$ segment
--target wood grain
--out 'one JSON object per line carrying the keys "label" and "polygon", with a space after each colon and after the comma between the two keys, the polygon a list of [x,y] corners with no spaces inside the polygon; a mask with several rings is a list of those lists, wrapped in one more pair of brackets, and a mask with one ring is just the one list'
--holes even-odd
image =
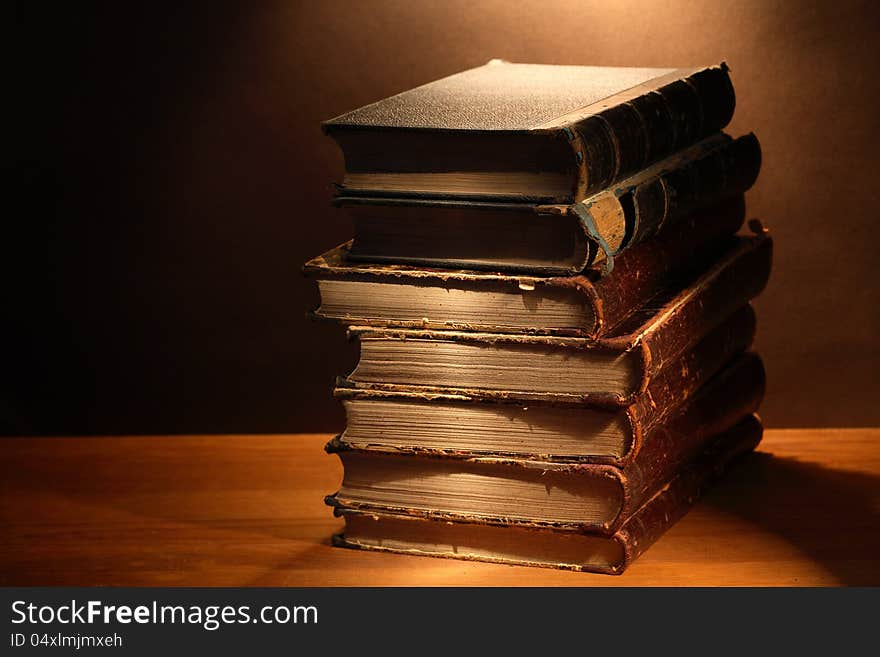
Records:
{"label": "wood grain", "polygon": [[814,430],[768,430],[759,452],[744,459],[681,521],[621,577],[343,550],[329,546],[329,538],[342,524],[322,502],[324,494],[335,491],[342,477],[338,459],[322,452],[328,435],[24,438],[2,439],[0,581],[3,585],[236,586],[437,585],[879,585],[880,576],[880,429]]}

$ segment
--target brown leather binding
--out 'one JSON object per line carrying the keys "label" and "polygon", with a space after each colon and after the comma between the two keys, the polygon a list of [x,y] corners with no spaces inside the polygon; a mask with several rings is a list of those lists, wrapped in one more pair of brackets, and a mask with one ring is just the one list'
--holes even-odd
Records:
{"label": "brown leather binding", "polygon": [[[578,524],[494,517],[489,509],[482,515],[483,521],[494,524],[511,524],[581,530],[611,535],[687,463],[691,461],[716,435],[733,427],[743,416],[756,410],[764,394],[764,374],[760,359],[752,355],[740,359],[702,392],[681,413],[653,431],[636,455],[623,468],[602,464],[549,461],[539,454],[532,458],[474,455],[425,450],[411,451],[399,448],[392,450],[370,449],[356,449],[336,437],[326,447],[327,452],[339,454],[347,474],[352,466],[347,457],[349,453],[380,459],[409,460],[414,468],[423,459],[442,459],[460,461],[466,469],[498,466],[556,472],[573,477],[612,478],[619,484],[620,502],[616,514],[597,524],[586,522]],[[330,505],[398,513],[451,521],[469,519],[460,514],[446,511],[440,508],[430,510],[396,507],[346,499],[341,491],[326,500]]]}
{"label": "brown leather binding", "polygon": [[[636,352],[639,360],[638,380],[629,393],[622,394],[605,390],[590,390],[575,394],[549,393],[528,393],[505,390],[456,388],[457,392],[468,395],[481,395],[498,399],[515,399],[546,401],[564,401],[614,407],[628,406],[648,388],[652,379],[744,304],[761,292],[769,276],[773,244],[767,234],[744,238],[738,238],[733,246],[698,278],[658,307],[652,303],[636,312],[611,334],[596,340],[551,336],[477,333],[354,326],[349,328],[350,337],[360,339],[412,340],[440,340],[502,345],[530,344],[577,350],[602,350],[620,353]],[[393,391],[401,388],[399,384],[388,384],[380,382],[356,382],[359,387]],[[431,386],[417,386],[426,391],[443,392]]]}
{"label": "brown leather binding", "polygon": [[616,533],[615,538],[624,548],[625,560],[619,567],[611,570],[611,574],[619,574],[659,538],[673,524],[683,517],[712,481],[720,477],[734,459],[756,448],[762,438],[763,428],[757,415],[752,414],[710,444],[709,449],[679,473],[653,497],[644,504]]}
{"label": "brown leather binding", "polygon": [[[755,316],[751,306],[745,306],[712,331],[675,363],[666,369],[652,381],[650,386],[628,406],[622,409],[595,408],[594,412],[611,418],[623,414],[629,433],[629,449],[619,458],[604,456],[567,457],[554,452],[550,445],[541,453],[555,460],[571,460],[623,466],[631,462],[641,449],[646,436],[667,417],[671,417],[683,407],[695,393],[751,344],[755,330]],[[523,403],[514,397],[500,402],[475,391],[468,395],[452,389],[427,393],[423,390],[398,386],[393,390],[366,388],[340,377],[333,394],[340,399],[393,399],[407,401],[416,404]],[[763,369],[754,376],[756,382],[763,380]],[[571,406],[563,402],[550,402],[550,405]],[[754,354],[740,358],[758,359]],[[448,452],[461,455],[454,449]],[[343,433],[343,442],[347,442]]]}
{"label": "brown leather binding", "polygon": [[[727,431],[715,437],[701,453],[684,467],[607,539],[620,545],[622,557],[619,561],[602,566],[573,563],[548,564],[537,559],[483,558],[455,550],[431,554],[438,557],[538,566],[619,575],[688,511],[711,483],[733,464],[737,458],[754,449],[760,442],[763,430],[759,418],[750,414]],[[450,526],[444,522],[394,514],[383,511],[357,509],[338,505],[335,510],[339,516],[365,516],[380,524],[384,518],[405,518],[411,522],[433,524],[438,527]],[[386,546],[370,546],[348,540],[344,533],[333,537],[333,544],[341,547],[415,554],[426,554],[410,550]],[[545,532],[552,535],[572,530],[558,529],[507,527],[503,531],[520,532]],[[481,527],[487,525],[481,518],[454,521],[473,528],[478,538]]]}

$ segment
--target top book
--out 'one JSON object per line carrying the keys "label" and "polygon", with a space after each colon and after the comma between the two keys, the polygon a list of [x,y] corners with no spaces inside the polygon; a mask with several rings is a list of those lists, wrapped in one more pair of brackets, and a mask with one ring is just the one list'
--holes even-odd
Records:
{"label": "top book", "polygon": [[464,197],[567,203],[578,201],[651,164],[724,128],[734,113],[735,97],[726,64],[697,68],[635,68],[517,64],[494,60],[483,66],[465,71],[374,103],[322,123],[324,131],[338,142],[345,155],[346,171],[341,193],[350,196]]}

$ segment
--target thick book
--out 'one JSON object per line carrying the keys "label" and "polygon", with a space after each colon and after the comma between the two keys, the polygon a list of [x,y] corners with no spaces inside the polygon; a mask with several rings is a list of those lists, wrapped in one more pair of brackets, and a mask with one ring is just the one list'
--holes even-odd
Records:
{"label": "thick book", "polygon": [[735,106],[735,93],[725,64],[694,68],[629,68],[519,64],[494,60],[485,65],[432,82],[363,107],[322,123],[324,131],[338,142],[345,156],[346,171],[341,188],[345,195],[438,196],[568,203],[580,200],[665,157],[721,130],[731,119]]}
{"label": "thick book", "polygon": [[345,531],[333,537],[334,546],[405,554],[554,568],[619,575],[687,512],[706,489],[738,457],[753,450],[761,440],[762,428],[757,416],[749,416],[711,442],[708,448],[674,475],[669,482],[611,535],[605,536],[568,530],[491,524],[476,516],[464,522],[434,520],[411,515],[362,510],[338,505],[336,511],[345,518]]}
{"label": "thick book", "polygon": [[350,326],[348,335],[360,341],[360,358],[354,371],[346,377],[356,387],[386,390],[405,389],[429,393],[451,390],[501,399],[560,401],[612,406],[627,406],[649,387],[651,380],[764,288],[770,273],[772,242],[768,234],[740,238],[712,265],[685,287],[646,304],[610,334],[596,340],[555,336],[364,327]]}
{"label": "thick book", "polygon": [[355,448],[336,437],[326,445],[327,452],[338,454],[345,472],[339,492],[327,497],[328,505],[390,512],[442,520],[461,521],[478,518],[487,523],[566,528],[609,535],[616,531],[717,435],[733,427],[747,413],[754,412],[763,391],[763,382],[735,376],[734,380],[711,391],[710,398],[686,406],[683,411],[654,430],[634,459],[622,467],[597,463],[549,460],[542,454],[520,457],[486,456],[425,450],[411,451]]}
{"label": "thick book", "polygon": [[478,456],[490,456],[604,463],[623,467],[635,459],[656,428],[683,408],[697,404],[711,414],[730,397],[743,403],[742,414],[756,410],[762,397],[765,374],[760,358],[754,353],[738,354],[751,343],[755,327],[753,310],[747,306],[713,331],[652,381],[649,387],[628,406],[619,409],[597,408],[580,404],[522,402],[515,399],[498,400],[475,393],[465,394],[450,390],[428,394],[419,391],[360,389],[340,379],[334,392],[344,405],[348,424],[340,440],[355,449]]}
{"label": "thick book", "polygon": [[710,211],[694,215],[648,241],[626,251],[618,258],[613,272],[604,275],[596,266],[577,276],[528,276],[457,269],[428,268],[408,265],[352,262],[348,257],[351,243],[343,244],[305,263],[304,273],[317,281],[321,302],[313,317],[355,325],[401,328],[425,328],[503,333],[530,332],[595,339],[608,333],[659,293],[680,283],[715,260],[734,240],[733,234],[743,225],[744,202],[740,196]]}
{"label": "thick book", "polygon": [[744,193],[757,179],[761,161],[760,145],[752,134],[734,140],[721,133],[676,154],[580,202],[568,205],[463,201],[444,199],[412,199],[342,196],[334,201],[352,218],[355,236],[346,257],[353,261],[420,264],[471,269],[498,269],[507,271],[568,274],[577,273],[596,261],[613,270],[613,258],[693,213]]}

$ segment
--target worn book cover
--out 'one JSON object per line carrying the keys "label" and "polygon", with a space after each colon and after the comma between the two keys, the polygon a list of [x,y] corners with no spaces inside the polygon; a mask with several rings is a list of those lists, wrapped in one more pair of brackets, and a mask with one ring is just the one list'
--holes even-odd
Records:
{"label": "worn book cover", "polygon": [[754,449],[761,440],[762,427],[757,415],[750,415],[709,441],[704,449],[671,476],[663,486],[609,536],[585,532],[579,527],[538,527],[510,524],[495,524],[476,516],[458,519],[438,519],[386,510],[367,510],[336,502],[335,512],[345,518],[345,532],[333,537],[334,546],[409,554],[565,569],[619,575],[688,511],[708,486],[724,472],[736,458]]}
{"label": "worn book cover", "polygon": [[741,195],[724,204],[695,215],[661,232],[658,236],[623,252],[615,261],[615,270],[607,275],[595,266],[576,276],[534,276],[450,268],[429,268],[411,265],[353,262],[349,259],[350,241],[307,262],[303,272],[317,282],[322,303],[312,316],[353,325],[401,328],[425,328],[502,333],[535,333],[595,339],[608,333],[664,290],[674,288],[708,266],[734,243],[733,235],[742,225],[745,209]]}
{"label": "worn book cover", "polygon": [[616,331],[597,340],[550,336],[364,327],[350,327],[350,335],[360,341],[361,355],[357,368],[346,378],[358,387],[388,390],[416,388],[426,392],[441,392],[453,388],[462,393],[505,399],[564,401],[616,407],[629,405],[648,388],[652,379],[763,289],[769,276],[773,241],[766,234],[741,238],[694,281],[667,299],[649,304],[632,315]]}
{"label": "worn book cover", "polygon": [[711,332],[676,362],[665,368],[630,405],[615,409],[561,402],[538,402],[509,398],[501,400],[477,391],[398,389],[392,391],[361,387],[339,378],[334,394],[344,405],[348,423],[340,439],[354,448],[485,456],[495,455],[604,463],[623,467],[635,458],[655,428],[698,399],[714,413],[714,403],[734,396],[755,411],[763,393],[764,371],[759,357],[753,353],[739,355],[752,341],[755,326],[752,308],[747,305]]}
{"label": "worn book cover", "polygon": [[438,80],[371,104],[325,122],[322,128],[342,146],[347,168],[342,187],[344,194],[435,196],[574,202],[594,193],[668,155],[721,130],[731,120],[736,100],[726,64],[692,68],[633,68],[521,64],[492,60],[488,64]]}
{"label": "worn book cover", "polygon": [[531,272],[544,274],[577,273],[596,261],[610,271],[618,254],[648,239],[691,214],[743,193],[755,182],[762,162],[758,139],[752,134],[735,139],[720,133],[671,156],[573,205],[559,205],[465,201],[445,199],[412,199],[345,195],[334,200],[353,221],[355,235],[346,257],[353,261],[418,264],[483,270],[495,268],[513,272]]}
{"label": "worn book cover", "polygon": [[763,369],[757,359],[743,359],[726,371],[715,384],[686,404],[682,411],[653,428],[633,457],[621,466],[580,460],[547,458],[554,445],[535,445],[535,453],[507,456],[495,453],[415,447],[354,446],[338,436],[329,442],[326,450],[338,454],[345,468],[341,490],[330,498],[331,503],[364,508],[390,509],[435,518],[460,518],[470,515],[483,517],[487,522],[550,526],[577,526],[587,531],[613,533],[686,462],[703,449],[712,436],[733,427],[742,416],[756,411],[764,392]]}

